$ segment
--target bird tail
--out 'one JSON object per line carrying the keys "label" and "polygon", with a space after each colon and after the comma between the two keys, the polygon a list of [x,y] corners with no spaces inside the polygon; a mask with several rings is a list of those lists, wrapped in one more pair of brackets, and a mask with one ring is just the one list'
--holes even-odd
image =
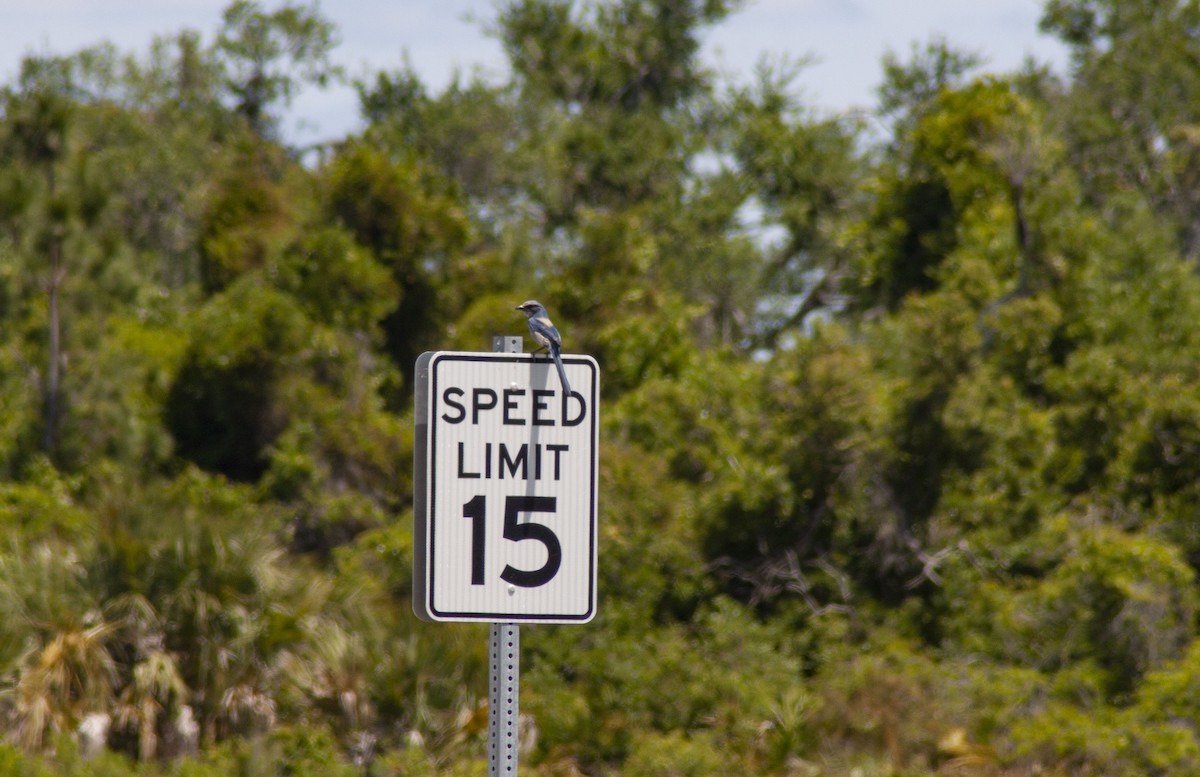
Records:
{"label": "bird tail", "polygon": [[551,352],[562,386],[565,395],[568,396],[571,394],[571,388],[564,369],[560,354],[560,348],[551,343]]}

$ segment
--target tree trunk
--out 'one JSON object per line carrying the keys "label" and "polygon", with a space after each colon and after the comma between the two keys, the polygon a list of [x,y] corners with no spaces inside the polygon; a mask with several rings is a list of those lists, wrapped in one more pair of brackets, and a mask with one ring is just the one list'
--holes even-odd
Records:
{"label": "tree trunk", "polygon": [[45,424],[43,445],[47,455],[53,457],[57,443],[57,430],[60,411],[61,383],[61,326],[59,308],[59,297],[64,274],[61,261],[62,237],[55,235],[51,243],[51,271],[47,289],[48,295],[49,333],[49,353],[47,369],[47,378],[44,390],[45,410]]}

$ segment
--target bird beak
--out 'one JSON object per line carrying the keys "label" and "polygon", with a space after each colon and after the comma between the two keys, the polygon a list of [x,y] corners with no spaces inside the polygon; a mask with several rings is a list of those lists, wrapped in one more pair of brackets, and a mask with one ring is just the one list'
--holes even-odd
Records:
{"label": "bird beak", "polygon": [[517,306],[513,309],[523,311],[525,307],[521,306]]}

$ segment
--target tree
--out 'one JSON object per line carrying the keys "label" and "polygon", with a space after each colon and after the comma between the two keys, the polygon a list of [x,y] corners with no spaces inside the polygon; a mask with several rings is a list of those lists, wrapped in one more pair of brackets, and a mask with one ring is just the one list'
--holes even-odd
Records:
{"label": "tree", "polygon": [[1041,22],[1042,29],[1056,34],[1072,48],[1073,86],[1067,106],[1067,131],[1073,160],[1099,205],[1126,187],[1141,193],[1162,217],[1176,226],[1180,248],[1191,260],[1200,255],[1200,230],[1193,216],[1200,202],[1200,151],[1195,128],[1200,122],[1195,106],[1200,90],[1199,43],[1192,32],[1200,22],[1200,7],[1190,0],[1137,0],[1128,3],[1111,0],[1053,0],[1047,3]]}
{"label": "tree", "polygon": [[433,333],[453,315],[452,299],[446,291],[470,239],[470,227],[455,188],[420,159],[399,151],[393,156],[364,142],[348,143],[323,169],[326,192],[324,206],[329,216],[351,233],[391,275],[394,298],[381,322],[387,350],[405,376],[410,376],[416,357],[430,346]]}
{"label": "tree", "polygon": [[925,113],[933,108],[941,92],[961,85],[965,76],[982,65],[983,61],[979,55],[955,49],[945,39],[933,38],[922,47],[913,43],[908,61],[902,61],[895,52],[885,53],[883,60],[883,81],[877,89],[880,112],[892,122],[892,136],[902,143],[909,135],[913,126]]}
{"label": "tree", "polygon": [[306,82],[324,86],[341,73],[330,61],[329,54],[337,42],[335,26],[320,15],[317,8],[288,4],[271,13],[265,12],[259,3],[248,0],[235,0],[223,12],[223,26],[213,47],[221,68],[224,88],[233,99],[236,111],[243,116],[257,135],[265,137],[271,132],[278,118],[271,114],[277,104],[287,107],[301,84]]}
{"label": "tree", "polygon": [[[741,303],[738,317],[755,325],[745,327],[756,345],[772,347],[804,326],[809,315],[818,310],[837,311],[854,269],[850,256],[858,249],[851,226],[867,203],[859,192],[865,168],[857,148],[861,127],[842,118],[824,118],[804,109],[795,95],[800,64],[773,67],[763,60],[752,88],[736,90],[721,111],[725,150],[737,164],[731,174],[744,198],[743,209],[761,211],[756,225],[749,225],[763,255],[754,265],[731,272],[731,281],[746,273],[751,277],[750,300]],[[769,241],[766,235],[780,229],[784,237]],[[738,220],[733,218],[730,229],[737,229]]]}
{"label": "tree", "polygon": [[63,188],[64,163],[68,154],[68,131],[73,113],[71,71],[69,63],[64,60],[28,59],[23,60],[21,78],[17,90],[6,89],[4,113],[9,118],[8,153],[29,165],[35,175],[41,175],[44,220],[31,248],[41,256],[42,282],[47,301],[47,358],[42,390],[44,405],[42,443],[44,450],[52,456],[56,451],[62,406],[62,375],[63,361],[61,299],[67,268],[64,255],[64,245],[75,202]]}

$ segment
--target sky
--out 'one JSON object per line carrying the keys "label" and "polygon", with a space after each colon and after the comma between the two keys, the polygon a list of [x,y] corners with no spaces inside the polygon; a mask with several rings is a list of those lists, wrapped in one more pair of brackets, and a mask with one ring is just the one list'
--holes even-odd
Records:
{"label": "sky", "polygon": [[[763,56],[811,59],[796,82],[806,103],[819,111],[832,113],[873,108],[882,72],[881,59],[889,50],[906,58],[913,46],[941,36],[955,48],[981,54],[987,71],[1006,72],[1019,68],[1028,56],[1065,75],[1068,53],[1058,41],[1037,31],[1043,0],[748,0],[745,7],[705,33],[702,60],[730,81],[746,82]],[[457,73],[467,77],[476,71],[497,81],[508,73],[499,42],[485,32],[496,12],[497,0],[326,0],[318,5],[322,14],[337,24],[341,41],[333,57],[352,77],[401,67],[405,56],[432,92],[441,91]],[[107,39],[124,52],[145,54],[153,37],[193,28],[209,43],[215,36],[227,0],[0,0],[4,32],[0,37],[0,81],[8,82],[16,75],[22,56],[32,53],[68,54]],[[354,89],[347,85],[323,90],[308,88],[294,101],[282,124],[283,138],[298,146],[344,136],[361,126]],[[260,0],[267,10],[282,2]]]}

